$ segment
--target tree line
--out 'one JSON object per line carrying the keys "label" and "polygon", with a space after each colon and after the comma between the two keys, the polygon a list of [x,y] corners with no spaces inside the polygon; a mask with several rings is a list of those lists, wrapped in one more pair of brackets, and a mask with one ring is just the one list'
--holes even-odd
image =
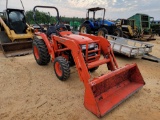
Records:
{"label": "tree line", "polygon": [[[49,12],[47,13],[48,12],[43,12],[36,10],[36,21],[40,24],[52,24],[56,23],[56,16],[51,16]],[[84,18],[72,17],[70,17],[60,16],[60,22],[67,23],[68,25],[71,21],[72,22],[76,21],[82,23],[84,20]],[[31,10],[27,11],[26,12],[26,18],[28,23],[31,24],[35,24],[33,17],[33,11]]]}

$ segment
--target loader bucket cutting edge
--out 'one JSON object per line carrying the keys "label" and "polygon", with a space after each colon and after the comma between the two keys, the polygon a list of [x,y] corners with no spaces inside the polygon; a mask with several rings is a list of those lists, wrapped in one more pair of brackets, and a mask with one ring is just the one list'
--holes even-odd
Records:
{"label": "loader bucket cutting edge", "polygon": [[0,44],[1,46],[2,51],[5,56],[8,57],[22,56],[27,55],[32,53],[32,41],[31,40],[29,41],[18,42],[10,43],[2,43]]}
{"label": "loader bucket cutting edge", "polygon": [[97,116],[100,117],[104,116],[105,114],[109,112],[124,101],[125,100],[144,86],[145,83],[139,70],[136,64],[133,64],[129,65],[124,66],[126,67],[121,68],[109,73],[99,77],[90,82],[90,88],[86,88],[85,91],[85,99],[84,104],[86,108]]}

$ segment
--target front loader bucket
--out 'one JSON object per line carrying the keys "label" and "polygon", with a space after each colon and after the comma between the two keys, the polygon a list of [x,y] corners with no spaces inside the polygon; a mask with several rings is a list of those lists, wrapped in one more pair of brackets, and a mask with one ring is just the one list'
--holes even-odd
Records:
{"label": "front loader bucket", "polygon": [[8,57],[22,56],[24,55],[31,54],[32,52],[32,40],[31,38],[18,40],[19,41],[12,42],[4,31],[1,31],[0,34],[0,48],[5,56]]}
{"label": "front loader bucket", "polygon": [[136,64],[130,64],[132,65],[127,65],[124,67],[111,72],[94,79],[93,80],[89,82],[89,84],[85,86],[85,93],[84,104],[86,108],[97,116],[100,117],[111,111],[113,109],[120,104],[129,97],[140,89],[145,83],[139,70]]}
{"label": "front loader bucket", "polygon": [[32,41],[30,40],[31,41],[27,41],[15,42],[5,43],[1,43],[1,48],[3,52],[3,54],[7,57],[24,56],[23,55],[31,54],[32,52]]}

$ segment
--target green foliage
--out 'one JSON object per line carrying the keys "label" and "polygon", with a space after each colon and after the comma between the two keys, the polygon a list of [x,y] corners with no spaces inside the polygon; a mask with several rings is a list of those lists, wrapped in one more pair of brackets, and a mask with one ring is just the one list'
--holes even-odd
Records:
{"label": "green foliage", "polygon": [[[43,12],[37,10],[36,13],[36,21],[40,24],[50,24],[48,23],[52,24],[56,23],[56,17],[55,16],[51,16],[47,13]],[[60,16],[60,21],[64,23],[68,23],[68,25],[71,21],[74,22],[76,21],[82,23],[84,20],[84,18],[72,17],[68,17],[62,16],[61,18]],[[26,18],[28,23],[31,24],[35,24],[34,20],[33,19],[33,11],[29,10],[31,11],[26,11]]]}
{"label": "green foliage", "polygon": [[61,21],[69,24],[71,22],[76,22],[74,21],[82,23],[84,20],[84,18],[72,17],[68,17],[62,16],[64,17],[60,17],[60,19]]}
{"label": "green foliage", "polygon": [[[37,10],[36,13],[36,21],[40,24],[49,24],[50,23],[51,24],[56,22],[56,21],[55,17],[51,16],[48,14],[44,12],[41,12]],[[35,24],[35,22],[33,18],[33,11],[29,10],[31,11],[27,11],[26,14],[26,18],[28,23],[31,24]]]}

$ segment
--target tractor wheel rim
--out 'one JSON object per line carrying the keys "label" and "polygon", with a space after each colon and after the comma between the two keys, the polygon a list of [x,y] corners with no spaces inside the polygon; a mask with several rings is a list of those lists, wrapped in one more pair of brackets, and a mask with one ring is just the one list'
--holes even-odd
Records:
{"label": "tractor wheel rim", "polygon": [[81,29],[81,33],[86,33],[86,27],[84,25]]}
{"label": "tractor wheel rim", "polygon": [[39,60],[39,52],[36,46],[34,46],[34,54],[37,60],[38,58]]}
{"label": "tractor wheel rim", "polygon": [[99,31],[98,34],[98,36],[104,36],[104,32],[103,31]]}
{"label": "tractor wheel rim", "polygon": [[62,76],[62,73],[61,66],[57,61],[55,64],[55,70],[58,76]]}

